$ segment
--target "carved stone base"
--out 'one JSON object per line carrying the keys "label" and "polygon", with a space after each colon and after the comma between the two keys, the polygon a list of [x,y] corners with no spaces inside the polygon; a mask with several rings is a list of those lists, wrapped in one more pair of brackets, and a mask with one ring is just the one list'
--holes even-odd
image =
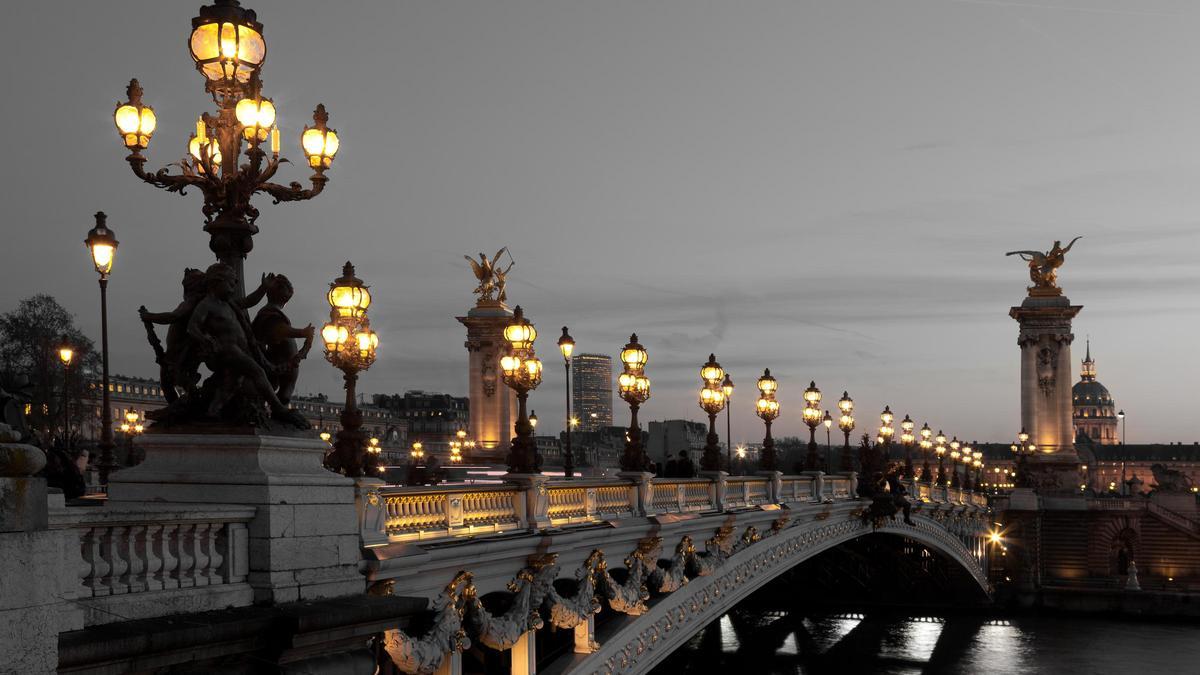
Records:
{"label": "carved stone base", "polygon": [[366,584],[357,569],[362,556],[359,523],[355,508],[355,481],[327,470],[321,465],[327,444],[319,439],[255,435],[159,434],[141,436],[138,444],[147,451],[144,463],[112,475],[109,486],[109,504],[136,502],[255,505],[257,515],[247,524],[250,554],[248,579],[258,602],[288,602],[363,593]]}
{"label": "carved stone base", "polygon": [[1024,467],[1026,477],[1017,479],[1024,485],[1031,487],[1039,495],[1078,495],[1081,481],[1086,480],[1081,476],[1079,460],[1072,458],[1064,458],[1057,454],[1051,455],[1042,455],[1029,458]]}
{"label": "carved stone base", "polygon": [[525,495],[525,513],[518,519],[527,524],[529,530],[538,530],[551,527],[551,522],[548,514],[549,496],[546,484],[549,478],[542,474],[526,474],[509,473],[504,476],[505,481],[521,486]]}

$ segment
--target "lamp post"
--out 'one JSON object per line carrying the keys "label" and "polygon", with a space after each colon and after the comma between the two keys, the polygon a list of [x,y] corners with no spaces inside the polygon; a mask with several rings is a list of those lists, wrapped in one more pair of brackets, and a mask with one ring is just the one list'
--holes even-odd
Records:
{"label": "lamp post", "polygon": [[944,457],[947,451],[946,444],[946,438],[940,429],[935,438],[935,455],[937,456],[938,464],[936,480],[936,485],[943,486],[947,484],[944,466]]}
{"label": "lamp post", "polygon": [[837,402],[841,414],[838,421],[839,427],[844,435],[844,446],[841,455],[840,467],[843,472],[852,472],[854,467],[850,440],[850,435],[855,426],[855,420],[853,416],[854,402],[844,390],[842,398]]}
{"label": "lamp post", "polygon": [[85,244],[89,250],[94,267],[99,276],[101,323],[101,362],[102,366],[101,395],[102,403],[99,475],[101,485],[107,485],[110,472],[114,469],[109,371],[107,315],[107,282],[113,265],[118,244],[113,231],[107,227],[106,216],[103,212],[96,212],[95,217],[95,225],[88,233]]}
{"label": "lamp post", "polygon": [[563,462],[563,466],[565,478],[572,479],[574,471],[574,461],[572,443],[571,389],[570,373],[572,356],[575,346],[575,342],[568,332],[568,327],[563,326],[561,336],[557,342],[564,360],[565,374],[566,435]]}
{"label": "lamp post", "polygon": [[1122,409],[1118,411],[1117,416],[1120,421],[1122,426],[1121,433],[1121,445],[1126,445],[1126,434],[1125,421],[1126,415]]}
{"label": "lamp post", "polygon": [[702,366],[700,373],[703,384],[699,397],[699,405],[709,416],[709,431],[706,439],[706,443],[701,460],[701,469],[707,471],[721,471],[721,461],[719,443],[719,437],[716,431],[716,416],[725,406],[726,400],[722,386],[724,372],[719,363],[715,361],[715,355],[711,353],[708,362]]}
{"label": "lamp post", "polygon": [[[190,139],[188,156],[178,164],[180,172],[171,174],[168,168],[147,172],[144,154],[158,123],[153,109],[142,102],[143,91],[136,78],[129,83],[126,100],[114,110],[114,122],[124,146],[130,151],[126,159],[135,175],[151,185],[184,195],[191,186],[203,193],[209,246],[219,260],[236,271],[238,297],[244,294],[243,260],[252,248],[259,213],[249,200],[260,191],[273,197],[276,202],[310,200],[322,191],[328,180],[325,175],[340,145],[336,131],[327,127],[328,116],[322,104],[313,112],[313,126],[304,128],[299,138],[308,166],[314,170],[308,189],[295,182],[286,185],[270,182],[284,160],[279,157],[280,137],[273,100],[263,96],[260,73],[266,54],[263,27],[253,10],[242,8],[236,0],[215,0],[214,4],[201,7],[198,16],[192,19],[192,32],[188,43],[190,54],[216,106],[216,114],[204,113],[197,121],[195,134]],[[239,162],[245,144],[246,163]],[[269,141],[270,155],[262,148]]]}
{"label": "lamp post", "polygon": [[368,287],[356,276],[354,266],[346,261],[341,276],[333,281],[326,296],[330,306],[330,320],[322,327],[321,334],[324,343],[326,359],[343,373],[346,401],[340,417],[341,427],[337,434],[333,452],[329,457],[329,468],[340,471],[351,478],[374,474],[376,456],[366,451],[366,439],[362,429],[362,414],[357,405],[356,385],[359,372],[367,370],[375,361],[379,339],[370,327],[367,311],[372,299]]}
{"label": "lamp post", "polygon": [[538,453],[533,433],[534,427],[526,412],[528,394],[540,384],[542,375],[542,363],[536,356],[533,345],[537,335],[536,329],[525,317],[521,306],[516,306],[511,322],[505,328],[503,334],[508,344],[508,354],[499,359],[505,384],[516,392],[518,400],[518,418],[515,424],[515,436],[512,440],[507,462],[509,474],[540,474],[542,459]]}
{"label": "lamp post", "polygon": [[962,445],[954,436],[949,445],[950,449],[951,468],[950,487],[956,488],[960,486],[958,468],[958,464],[961,454],[959,449]]}
{"label": "lamp post", "polygon": [[890,458],[890,444],[895,431],[893,425],[894,415],[890,410],[890,406],[885,405],[885,409],[880,414],[881,425],[879,429],[877,441],[882,445],[883,457],[885,464]]}
{"label": "lamp post", "polygon": [[831,438],[831,428],[833,423],[833,419],[829,410],[825,410],[823,415],[822,422],[826,430],[827,439],[824,469],[825,473],[832,473]]}
{"label": "lamp post", "polygon": [[815,381],[810,381],[809,387],[805,389],[803,396],[805,403],[802,413],[802,420],[809,427],[810,437],[805,462],[805,471],[818,471],[820,467],[819,459],[815,437],[815,431],[823,419],[823,415],[819,407],[822,397],[820,390],[815,386]]}
{"label": "lamp post", "polygon": [[639,342],[636,334],[632,334],[628,342],[621,351],[620,356],[624,368],[618,379],[619,396],[629,405],[631,416],[624,449],[620,464],[622,471],[633,472],[645,472],[650,470],[651,462],[645,452],[638,417],[638,409],[650,396],[650,379],[644,375],[644,368],[648,360],[648,355],[645,349]]}
{"label": "lamp post", "polygon": [[929,454],[933,445],[931,440],[932,432],[927,423],[924,423],[919,433],[920,437],[919,445],[921,450],[922,458],[922,465],[921,480],[928,483],[932,481],[932,476],[929,461]]}
{"label": "lamp post", "polygon": [[722,389],[726,402],[725,409],[727,420],[726,449],[726,463],[732,472],[732,447],[731,424],[731,398],[734,391],[734,384],[728,372],[726,372],[722,385]]}
{"label": "lamp post", "polygon": [[914,433],[915,424],[907,414],[900,424],[901,432],[901,443],[905,450],[904,476],[910,480],[914,479],[914,468],[912,460],[912,449],[915,443],[916,437]]}
{"label": "lamp post", "polygon": [[69,452],[71,444],[69,396],[70,374],[70,368],[74,358],[74,350],[68,338],[64,335],[61,340],[57,353],[63,368],[63,389],[62,393],[63,401],[62,407],[63,415],[63,430],[64,446]]}
{"label": "lamp post", "polygon": [[756,403],[756,414],[763,420],[765,427],[765,434],[763,442],[760,465],[762,471],[777,471],[778,461],[771,432],[772,421],[779,416],[780,407],[776,397],[778,382],[770,373],[769,369],[764,369],[764,373],[757,381],[757,385],[760,395]]}
{"label": "lamp post", "polygon": [[971,473],[971,469],[973,465],[973,450],[971,446],[964,443],[962,447],[963,477],[961,485],[963,489],[968,491],[972,489]]}

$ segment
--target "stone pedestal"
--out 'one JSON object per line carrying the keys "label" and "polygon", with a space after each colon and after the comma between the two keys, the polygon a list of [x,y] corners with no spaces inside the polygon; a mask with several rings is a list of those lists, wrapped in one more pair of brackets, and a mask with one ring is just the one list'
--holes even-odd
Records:
{"label": "stone pedestal", "polygon": [[469,353],[468,388],[470,403],[470,438],[476,442],[476,448],[471,451],[470,459],[499,464],[503,462],[508,452],[517,416],[517,403],[515,393],[504,384],[499,366],[499,360],[505,353],[507,345],[502,332],[514,314],[504,304],[492,301],[480,304],[470,310],[465,317],[456,317],[467,329],[467,338],[464,345]]}
{"label": "stone pedestal", "polygon": [[653,504],[653,490],[652,481],[654,474],[649,472],[627,471],[617,472],[617,476],[634,484],[634,488],[636,492],[636,515],[647,516],[653,515],[655,511]]}
{"label": "stone pedestal", "polygon": [[529,530],[538,530],[548,528],[552,525],[548,514],[549,498],[547,487],[548,477],[542,474],[519,474],[509,473],[504,476],[505,481],[519,485],[524,493],[524,514],[521,514],[521,520]]}
{"label": "stone pedestal", "polygon": [[113,506],[126,502],[167,502],[179,504],[235,504],[256,506],[256,517],[248,524],[249,546],[249,582],[254,589],[256,602],[287,602],[363,593],[366,584],[358,569],[361,558],[360,527],[356,509],[354,480],[326,470],[321,464],[327,444],[319,439],[260,435],[180,434],[145,434],[138,441],[147,453],[143,464],[112,474],[109,486],[109,501]]}
{"label": "stone pedestal", "polygon": [[724,510],[726,501],[728,472],[718,470],[716,471],[700,471],[698,476],[709,479],[713,484],[713,505],[716,510]]}
{"label": "stone pedestal", "polygon": [[0,671],[16,673],[57,673],[59,632],[82,628],[82,612],[71,604],[80,582],[78,568],[81,560],[77,541],[61,530],[48,530],[48,506],[45,479],[31,477],[45,465],[45,454],[37,447],[15,443],[19,436],[6,425],[0,425],[0,581]]}
{"label": "stone pedestal", "polygon": [[386,527],[386,512],[383,499],[379,489],[385,485],[384,481],[374,478],[359,477],[355,479],[355,507],[360,527],[360,535],[363,547],[385,546],[389,542]]}

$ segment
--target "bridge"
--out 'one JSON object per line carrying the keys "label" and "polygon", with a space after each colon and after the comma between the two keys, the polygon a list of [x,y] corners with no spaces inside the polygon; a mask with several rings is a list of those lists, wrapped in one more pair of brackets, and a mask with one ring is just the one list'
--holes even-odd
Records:
{"label": "bridge", "polygon": [[[494,484],[396,487],[326,472],[320,465],[321,445],[308,439],[146,437],[147,461],[113,476],[108,501],[93,506],[64,506],[60,495],[41,502],[43,520],[19,535],[22,549],[10,549],[0,561],[37,560],[41,571],[20,596],[28,626],[16,625],[14,667],[49,657],[37,650],[55,650],[58,673],[222,671],[233,663],[291,664],[279,672],[513,673],[643,673],[759,588],[814,556],[865,538],[890,538],[954,566],[986,597],[991,520],[984,494],[909,481],[914,524],[872,514],[870,499],[857,499],[855,473],[731,476],[718,471],[687,480],[627,472],[608,479],[552,479],[543,475],[509,475]],[[37,497],[13,513],[38,519]]]}

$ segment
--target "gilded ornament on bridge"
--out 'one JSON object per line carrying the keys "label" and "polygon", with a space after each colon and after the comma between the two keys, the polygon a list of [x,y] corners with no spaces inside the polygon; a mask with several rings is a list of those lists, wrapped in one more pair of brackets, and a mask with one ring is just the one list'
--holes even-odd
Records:
{"label": "gilded ornament on bridge", "polygon": [[1075,237],[1065,248],[1061,246],[1061,241],[1057,240],[1049,251],[1023,250],[1007,252],[1006,256],[1018,255],[1021,259],[1028,262],[1030,278],[1034,285],[1028,288],[1029,296],[1062,296],[1062,290],[1057,284],[1057,271],[1064,263],[1066,254],[1080,237]]}
{"label": "gilded ornament on bridge", "polygon": [[435,615],[433,627],[421,638],[414,638],[397,629],[386,631],[384,635],[384,648],[397,669],[412,675],[430,675],[438,670],[448,654],[461,652],[470,648],[471,643],[464,630],[462,622],[468,593],[473,597],[474,588],[472,575],[468,572],[459,572],[435,602],[433,607]]}

